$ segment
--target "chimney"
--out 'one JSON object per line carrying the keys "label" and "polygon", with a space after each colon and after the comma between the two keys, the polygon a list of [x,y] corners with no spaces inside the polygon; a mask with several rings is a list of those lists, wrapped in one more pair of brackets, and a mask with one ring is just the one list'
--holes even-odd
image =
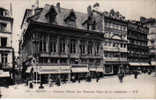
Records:
{"label": "chimney", "polygon": [[89,5],[87,9],[88,16],[91,16],[92,14],[92,9],[90,5]]}
{"label": "chimney", "polygon": [[35,5],[32,5],[32,17],[35,13]]}
{"label": "chimney", "polygon": [[95,3],[93,6],[93,7],[95,11],[99,11],[100,9],[99,10],[100,4],[99,3]]}
{"label": "chimney", "polygon": [[59,1],[56,5],[57,8],[59,13],[61,12],[60,4]]}

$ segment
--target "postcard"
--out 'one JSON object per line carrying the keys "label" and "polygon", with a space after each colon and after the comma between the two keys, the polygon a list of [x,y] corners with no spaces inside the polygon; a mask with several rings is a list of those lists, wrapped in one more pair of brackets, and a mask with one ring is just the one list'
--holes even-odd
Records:
{"label": "postcard", "polygon": [[78,0],[76,1],[68,0],[4,0],[0,2],[0,98],[5,99],[23,98],[27,99],[33,98],[37,99],[50,98],[48,99],[57,98],[65,99],[67,98],[72,99],[76,98],[95,99],[126,99],[124,98],[133,99],[156,99],[156,9],[156,0]]}

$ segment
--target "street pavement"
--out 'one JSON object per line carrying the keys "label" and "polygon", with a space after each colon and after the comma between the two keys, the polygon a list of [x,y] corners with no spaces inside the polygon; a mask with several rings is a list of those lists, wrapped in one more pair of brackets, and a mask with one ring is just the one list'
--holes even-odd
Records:
{"label": "street pavement", "polygon": [[12,86],[9,86],[9,88],[1,87],[1,90],[2,98],[81,98],[79,97],[84,98],[138,98],[136,99],[143,98],[152,98],[150,99],[156,98],[156,78],[155,73],[150,74],[152,75],[144,74],[142,74],[138,76],[138,79],[134,79],[134,75],[129,75],[124,77],[123,82],[121,84],[117,76],[107,76],[99,80],[99,82],[96,82],[95,78],[94,80],[93,78],[91,82],[81,81],[79,84],[78,82],[72,83],[72,82],[64,84],[60,84],[62,85],[60,86],[53,85],[51,88],[48,84],[45,85],[44,83],[44,89],[39,89],[39,84],[34,84],[34,88],[32,89],[31,89],[27,86],[25,84],[21,84]]}

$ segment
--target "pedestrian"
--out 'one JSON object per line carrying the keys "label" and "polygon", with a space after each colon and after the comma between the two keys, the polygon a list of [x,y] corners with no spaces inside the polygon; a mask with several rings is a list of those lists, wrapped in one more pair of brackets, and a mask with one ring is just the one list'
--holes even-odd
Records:
{"label": "pedestrian", "polygon": [[99,76],[97,74],[96,78],[96,82],[99,82]]}
{"label": "pedestrian", "polygon": [[33,83],[31,82],[30,81],[29,88],[33,88]]}
{"label": "pedestrian", "polygon": [[80,77],[78,77],[78,81],[80,84]]}
{"label": "pedestrian", "polygon": [[60,86],[61,84],[59,78],[57,78],[57,83],[56,81],[57,86]]}
{"label": "pedestrian", "polygon": [[49,87],[52,87],[53,83],[52,84],[52,79],[50,77],[49,82]]}
{"label": "pedestrian", "polygon": [[151,74],[151,70],[149,68],[148,73],[149,76]]}
{"label": "pedestrian", "polygon": [[136,80],[138,76],[138,72],[136,70],[134,73],[134,77]]}
{"label": "pedestrian", "polygon": [[43,83],[41,81],[39,88],[40,89],[44,89]]}
{"label": "pedestrian", "polygon": [[118,77],[120,81],[121,84],[123,81],[124,76],[124,72],[122,70],[118,75]]}

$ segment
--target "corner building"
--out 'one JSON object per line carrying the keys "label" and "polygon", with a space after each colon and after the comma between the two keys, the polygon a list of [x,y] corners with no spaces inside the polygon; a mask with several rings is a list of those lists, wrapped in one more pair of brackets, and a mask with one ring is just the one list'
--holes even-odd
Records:
{"label": "corner building", "polygon": [[25,72],[30,76],[29,78],[31,79],[31,72],[39,74],[35,77],[39,80],[47,81],[50,76],[54,81],[59,78],[62,81],[82,79],[89,75],[89,68],[96,68],[98,73],[98,69],[103,69],[103,55],[102,42],[103,38],[101,38],[101,33],[99,32],[88,30],[84,23],[88,19],[88,15],[83,13],[77,12],[72,9],[61,8],[59,3],[55,6],[51,5],[47,5],[43,8],[27,9],[25,13],[21,27],[23,31],[22,36],[20,43],[20,55],[22,55],[23,65],[23,72]]}

